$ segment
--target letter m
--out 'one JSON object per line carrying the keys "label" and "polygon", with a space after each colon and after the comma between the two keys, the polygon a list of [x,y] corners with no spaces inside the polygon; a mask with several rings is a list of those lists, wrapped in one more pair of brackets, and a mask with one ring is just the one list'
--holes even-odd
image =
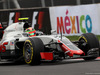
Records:
{"label": "letter m", "polygon": [[57,32],[59,35],[59,29],[61,33],[63,29],[63,33],[65,33],[64,27],[63,24],[63,18],[61,16],[59,21],[59,17],[57,17]]}

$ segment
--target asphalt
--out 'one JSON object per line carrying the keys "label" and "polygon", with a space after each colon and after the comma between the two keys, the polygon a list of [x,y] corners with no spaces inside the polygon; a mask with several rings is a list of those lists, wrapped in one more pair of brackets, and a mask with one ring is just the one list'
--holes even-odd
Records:
{"label": "asphalt", "polygon": [[97,59],[93,61],[85,61],[82,59],[68,59],[67,61],[67,59],[62,61],[58,62],[60,61],[54,62],[44,62],[40,65],[36,66],[32,66],[25,64],[18,64],[10,62],[0,62],[0,75],[100,75],[100,59]]}

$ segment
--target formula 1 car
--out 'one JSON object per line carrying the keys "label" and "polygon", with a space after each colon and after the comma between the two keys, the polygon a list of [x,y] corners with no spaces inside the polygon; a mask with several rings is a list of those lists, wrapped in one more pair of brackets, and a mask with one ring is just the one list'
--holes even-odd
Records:
{"label": "formula 1 car", "polygon": [[8,26],[4,31],[3,37],[2,38],[0,42],[0,52],[1,62],[4,59],[12,61],[20,61],[22,58],[27,64],[34,65],[38,65],[42,62],[40,61],[49,61],[60,60],[72,58],[82,58],[86,60],[91,60],[96,59],[99,55],[99,42],[97,38],[93,33],[89,33],[83,34],[80,36],[78,41],[71,42],[69,39],[64,36],[60,35],[43,35],[43,33],[39,31],[36,32],[36,35],[38,36],[29,37],[29,33],[25,32],[25,29],[29,27],[28,23],[24,22],[17,22],[19,23],[14,23]]}

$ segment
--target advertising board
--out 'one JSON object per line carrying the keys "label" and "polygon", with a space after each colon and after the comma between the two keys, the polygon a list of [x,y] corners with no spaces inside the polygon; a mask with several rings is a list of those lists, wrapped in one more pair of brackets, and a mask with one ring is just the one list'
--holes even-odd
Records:
{"label": "advertising board", "polygon": [[47,8],[41,8],[37,9],[22,9],[16,10],[18,9],[14,10],[7,10],[3,11],[5,10],[1,11],[0,12],[0,30],[5,29],[7,26],[12,24],[13,23],[19,22],[18,18],[28,18],[27,22],[29,22],[29,23],[35,30],[39,30],[45,33],[46,34],[51,34],[51,26],[50,22],[49,9]]}
{"label": "advertising board", "polygon": [[51,25],[52,29],[57,31],[57,34],[63,33],[63,35],[71,36],[72,35],[80,35],[84,33],[93,33],[99,35],[100,35],[100,27],[99,14],[98,10],[99,10],[98,8],[98,4],[95,4],[91,5],[87,5],[71,6],[64,6],[54,7],[50,7],[50,15]]}

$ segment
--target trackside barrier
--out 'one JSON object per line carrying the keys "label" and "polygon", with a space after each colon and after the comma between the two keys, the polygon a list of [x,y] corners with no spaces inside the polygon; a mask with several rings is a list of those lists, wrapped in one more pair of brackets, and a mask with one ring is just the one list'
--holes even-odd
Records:
{"label": "trackside barrier", "polygon": [[69,36],[74,35],[80,35],[84,33],[93,33],[97,35],[100,35],[100,4],[90,4],[92,5],[87,5],[71,6],[67,6],[51,7],[49,8],[50,12],[50,16],[51,24],[52,29],[58,31],[55,33],[60,34],[62,31],[63,35],[65,35]]}

